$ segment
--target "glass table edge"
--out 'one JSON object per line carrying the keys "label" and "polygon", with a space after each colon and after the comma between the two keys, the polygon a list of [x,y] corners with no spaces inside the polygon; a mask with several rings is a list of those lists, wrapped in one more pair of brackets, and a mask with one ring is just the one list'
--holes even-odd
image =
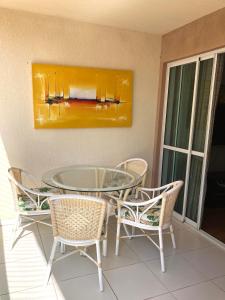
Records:
{"label": "glass table edge", "polygon": [[[92,166],[84,165],[74,165],[76,166],[71,166],[58,168],[50,170],[43,174],[42,178],[42,182],[54,188],[56,188],[69,191],[84,192],[111,192],[121,190],[125,190],[133,188],[141,183],[140,182],[140,175],[132,171],[125,171],[120,169],[109,167],[96,166],[90,165]],[[120,173],[127,174],[134,176],[134,181],[130,183],[123,186],[116,187],[102,188],[89,188],[73,187],[64,185],[59,183],[55,184],[51,181],[53,180],[46,178],[55,175],[60,171],[74,169],[72,168],[80,169],[78,168],[89,169],[105,169],[113,171],[116,171]]]}

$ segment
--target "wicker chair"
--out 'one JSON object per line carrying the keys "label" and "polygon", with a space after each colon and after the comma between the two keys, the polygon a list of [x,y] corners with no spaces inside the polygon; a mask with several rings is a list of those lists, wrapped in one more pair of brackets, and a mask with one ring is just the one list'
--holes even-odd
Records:
{"label": "wicker chair", "polygon": [[[160,251],[161,267],[161,271],[165,273],[165,268],[163,246],[163,233],[169,233],[171,236],[173,247],[176,248],[176,246],[172,223],[172,215],[175,203],[183,183],[182,181],[177,181],[158,188],[138,188],[137,193],[134,199],[129,201],[117,201],[118,205],[117,212],[117,226],[116,249],[115,254],[118,255],[119,251],[119,242],[121,238],[128,238],[146,236]],[[125,224],[140,229],[143,234],[120,236],[120,224]],[[159,240],[159,245],[150,237],[158,234]],[[146,231],[158,231],[158,233],[147,234]],[[163,230],[167,230],[168,228],[169,232]]]}
{"label": "wicker chair", "polygon": [[146,176],[148,168],[148,164],[144,159],[138,158],[132,158],[118,164],[116,167],[125,171],[132,171],[136,173],[140,176],[140,185],[143,186],[144,186],[146,178]]}
{"label": "wicker chair", "polygon": [[[16,240],[21,236],[24,229],[29,226],[35,223],[40,223],[51,227],[51,224],[42,221],[49,217],[50,213],[48,202],[48,197],[54,195],[57,191],[47,187],[38,187],[36,179],[32,175],[27,172],[23,170],[18,168],[13,167],[8,170],[8,178],[11,184],[14,198],[15,208],[17,216],[15,225],[12,236],[11,247],[13,248]],[[22,218],[32,222],[21,225]],[[19,235],[16,238],[17,231],[19,228],[23,228]],[[39,216],[43,216],[42,220],[37,220],[36,217]],[[26,186],[29,185],[29,187]]]}
{"label": "wicker chair", "polygon": [[[138,158],[131,158],[133,159],[129,159],[118,164],[115,168],[117,169],[121,169],[128,172],[130,171],[134,172],[140,176],[139,182],[138,186],[144,186],[146,178],[148,168],[148,164],[144,159]],[[121,191],[109,192],[105,193],[106,196],[110,198],[112,206],[116,207],[116,204],[117,200],[122,200],[126,194],[127,194],[125,190],[123,190]],[[133,195],[135,193],[135,189],[132,189],[130,192],[131,195],[131,191]]]}
{"label": "wicker chair", "polygon": [[[138,186],[143,186],[145,185],[146,177],[148,169],[148,164],[144,159],[138,158],[132,158],[118,164],[116,167],[117,169],[121,169],[124,171],[130,171],[134,172],[140,176],[139,182]],[[109,199],[110,208],[110,212],[109,215],[113,216],[117,207],[117,201],[119,200],[130,199],[128,198],[135,194],[136,188],[134,188],[129,191],[128,190],[124,190],[112,192],[105,193],[106,199]],[[130,235],[128,230],[125,224],[123,224],[127,235]],[[131,232],[134,233],[134,227]]]}
{"label": "wicker chair", "polygon": [[[103,288],[100,243],[106,211],[106,201],[100,198],[90,196],[78,195],[67,195],[54,196],[49,199],[50,206],[54,240],[52,249],[48,264],[46,283],[48,283],[56,250],[57,243],[59,242],[64,245],[68,245],[76,247],[75,250],[55,260],[55,262],[69,256],[74,253],[79,252],[88,258],[97,265],[98,269],[100,292]],[[95,244],[96,245],[97,261],[95,260],[82,249]]]}

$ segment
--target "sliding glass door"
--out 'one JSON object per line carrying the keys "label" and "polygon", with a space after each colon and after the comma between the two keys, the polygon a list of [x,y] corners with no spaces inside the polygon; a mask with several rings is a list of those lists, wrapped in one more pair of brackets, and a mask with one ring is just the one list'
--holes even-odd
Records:
{"label": "sliding glass door", "polygon": [[204,174],[206,165],[207,149],[212,102],[213,73],[215,73],[215,56],[206,58],[196,57],[192,60],[184,61],[183,64],[169,64],[167,71],[167,76],[165,98],[163,133],[161,156],[161,183],[165,184],[181,178],[184,182],[184,186],[175,207],[175,211],[179,214],[182,220],[188,220],[194,223],[198,222],[200,213],[199,211],[200,203],[204,190]]}

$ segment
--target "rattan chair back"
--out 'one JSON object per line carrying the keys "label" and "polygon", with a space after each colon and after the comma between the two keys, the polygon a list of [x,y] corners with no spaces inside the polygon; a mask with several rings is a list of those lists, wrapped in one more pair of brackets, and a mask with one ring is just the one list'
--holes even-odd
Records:
{"label": "rattan chair back", "polygon": [[17,183],[22,184],[22,170],[20,168],[12,167],[8,170],[8,171],[10,182],[12,186],[13,191],[17,196],[22,195],[24,194],[23,190],[21,190],[17,184]]}
{"label": "rattan chair back", "polygon": [[144,159],[138,158],[131,158],[133,159],[129,159],[123,162],[122,162],[115,167],[120,168],[126,171],[132,171],[138,174],[139,175],[141,180],[140,181],[141,185],[143,186],[145,182],[145,179],[148,168],[148,164]]}
{"label": "rattan chair back", "polygon": [[174,207],[178,196],[182,186],[183,186],[183,181],[176,181],[170,184],[171,185],[169,189],[165,192],[162,195],[161,213],[160,216],[160,226],[164,226],[168,224],[171,224]]}
{"label": "rattan chair back", "polygon": [[68,240],[82,241],[85,240],[100,240],[102,229],[104,219],[106,210],[106,202],[102,199],[96,197],[80,195],[59,195],[61,196],[52,197],[49,199],[51,215],[53,230],[53,235]]}

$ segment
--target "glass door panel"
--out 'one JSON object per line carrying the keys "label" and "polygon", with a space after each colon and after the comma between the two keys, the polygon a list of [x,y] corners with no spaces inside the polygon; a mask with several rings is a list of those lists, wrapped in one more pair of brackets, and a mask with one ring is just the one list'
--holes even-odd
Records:
{"label": "glass door panel", "polygon": [[194,130],[193,143],[192,150],[194,150],[200,152],[204,152],[205,140],[206,132],[206,128],[208,113],[208,109],[210,93],[211,81],[212,73],[213,59],[208,59],[200,62],[199,79],[198,84],[198,88],[196,106],[195,121]]}
{"label": "glass door panel", "polygon": [[199,203],[200,191],[202,175],[202,168],[203,158],[201,157],[196,156],[192,155],[191,160],[188,189],[187,203],[186,216],[187,217],[192,220],[192,221],[197,222],[198,208]]}
{"label": "glass door panel", "polygon": [[181,66],[176,66],[178,67],[173,67],[170,69],[169,82],[168,92],[167,105],[166,121],[165,132],[164,143],[167,145],[175,145],[176,130],[173,130],[176,128],[177,118],[179,106],[180,91],[181,79]]}
{"label": "glass door panel", "polygon": [[[163,153],[163,157],[162,178],[162,185],[172,182],[176,180],[182,180],[185,182],[186,167],[187,161],[187,156],[186,154],[164,149]],[[176,211],[181,214],[182,214],[183,205],[184,189],[183,187],[182,190],[176,203],[175,207],[175,211]]]}
{"label": "glass door panel", "polygon": [[164,142],[167,145],[185,149],[188,147],[189,139],[192,104],[194,86],[196,63],[194,62],[185,65],[171,68],[170,72],[168,92],[168,99],[166,119],[165,133],[165,137]]}
{"label": "glass door panel", "polygon": [[167,184],[171,182],[173,177],[173,165],[174,151],[169,150],[165,149],[163,151],[163,158],[162,171],[161,184],[163,185]]}

